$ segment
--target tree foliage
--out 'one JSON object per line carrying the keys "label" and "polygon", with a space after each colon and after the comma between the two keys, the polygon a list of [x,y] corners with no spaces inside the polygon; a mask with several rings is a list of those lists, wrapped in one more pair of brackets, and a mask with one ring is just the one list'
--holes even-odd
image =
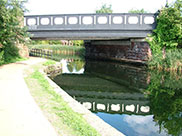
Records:
{"label": "tree foliage", "polygon": [[[62,40],[32,40],[30,44],[33,45],[62,45],[62,43],[63,45]],[[73,46],[83,46],[84,44],[83,40],[72,40],[69,42],[73,43]],[[66,40],[67,42],[69,41],[67,40]],[[68,45],[70,44],[68,43],[67,43]]]}
{"label": "tree foliage", "polygon": [[132,9],[127,12],[129,13],[149,13],[146,11],[142,8],[143,9]]}
{"label": "tree foliage", "polygon": [[153,34],[151,37],[152,40],[149,40],[149,43],[151,48],[153,52],[159,52],[163,49],[173,49],[177,47],[182,44],[182,0],[176,0],[176,1],[174,4],[164,8],[161,10],[157,18],[157,26],[155,30],[154,29]]}
{"label": "tree foliage", "polygon": [[23,26],[23,10],[24,10],[22,2],[19,2],[15,0],[0,0],[0,46],[1,44],[0,51],[0,64],[10,62],[14,59],[18,57],[19,57],[18,49],[15,45],[19,43],[23,43],[25,42],[25,38],[27,35],[26,30]]}
{"label": "tree foliage", "polygon": [[109,5],[103,4],[100,9],[96,10],[96,13],[112,13],[113,12],[112,7],[112,5]]}

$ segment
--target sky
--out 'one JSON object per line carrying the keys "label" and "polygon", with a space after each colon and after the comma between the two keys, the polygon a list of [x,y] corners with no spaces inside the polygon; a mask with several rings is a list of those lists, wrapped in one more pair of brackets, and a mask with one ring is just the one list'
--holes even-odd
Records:
{"label": "sky", "polygon": [[[103,4],[112,5],[113,14],[114,13],[127,13],[129,10],[134,9],[142,9],[142,8],[146,11],[154,13],[155,12],[162,7],[164,7],[166,3],[166,0],[28,0],[28,1],[25,5],[25,7],[30,11],[24,14],[27,15],[34,15],[53,14],[69,14],[88,13],[95,13],[96,10],[100,8]],[[169,3],[173,3],[175,0],[168,0]]]}

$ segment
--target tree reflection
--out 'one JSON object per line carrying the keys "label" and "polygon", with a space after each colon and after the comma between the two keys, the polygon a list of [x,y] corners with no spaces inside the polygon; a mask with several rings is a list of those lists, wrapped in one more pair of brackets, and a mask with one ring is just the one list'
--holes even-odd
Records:
{"label": "tree reflection", "polygon": [[168,73],[160,73],[152,70],[151,75],[151,81],[148,88],[145,93],[146,93],[150,101],[150,105],[151,111],[152,112],[154,116],[154,120],[159,127],[160,128],[160,132],[162,131],[166,131],[169,135],[178,136],[182,134],[182,84],[181,86],[182,80],[182,76],[176,74],[176,75]]}
{"label": "tree reflection", "polygon": [[68,62],[67,67],[70,73],[72,73],[74,69],[77,73],[78,72],[83,68],[84,68],[85,62],[81,60],[76,60],[78,61],[73,60],[73,61]]}

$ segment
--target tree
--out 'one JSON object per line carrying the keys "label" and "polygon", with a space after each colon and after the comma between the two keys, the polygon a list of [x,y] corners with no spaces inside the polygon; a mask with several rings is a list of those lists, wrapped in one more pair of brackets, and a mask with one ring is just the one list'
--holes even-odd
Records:
{"label": "tree", "polygon": [[112,13],[113,12],[112,7],[112,5],[108,5],[108,6],[105,4],[103,4],[100,9],[96,10],[96,13]]}
{"label": "tree", "polygon": [[143,9],[132,9],[127,12],[129,13],[149,13],[146,11],[142,8]]}
{"label": "tree", "polygon": [[27,37],[26,29],[22,26],[23,18],[24,13],[22,12],[24,11],[23,4],[22,2],[19,2],[15,0],[0,0],[0,46],[1,44],[0,51],[0,64],[10,62],[16,58],[19,57],[18,48],[15,46],[19,43],[25,43],[26,35]]}
{"label": "tree", "polygon": [[151,48],[153,52],[158,52],[162,50],[163,49],[173,49],[177,47],[182,44],[182,0],[176,0],[176,1],[174,4],[167,7],[164,7],[160,12],[157,18],[157,26],[155,30],[154,29],[153,34],[151,37],[152,40],[150,41],[149,42]]}

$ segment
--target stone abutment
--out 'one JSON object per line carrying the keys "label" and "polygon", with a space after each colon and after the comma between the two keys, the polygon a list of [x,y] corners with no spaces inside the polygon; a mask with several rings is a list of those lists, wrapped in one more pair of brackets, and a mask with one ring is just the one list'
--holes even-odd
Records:
{"label": "stone abutment", "polygon": [[112,60],[128,62],[132,63],[136,63],[145,64],[145,63],[149,58],[151,55],[151,51],[149,45],[145,40],[141,39],[130,39],[126,40],[105,40],[99,41],[101,40],[96,40],[86,41],[84,42],[86,50],[86,55],[85,53],[86,58],[97,59]]}

